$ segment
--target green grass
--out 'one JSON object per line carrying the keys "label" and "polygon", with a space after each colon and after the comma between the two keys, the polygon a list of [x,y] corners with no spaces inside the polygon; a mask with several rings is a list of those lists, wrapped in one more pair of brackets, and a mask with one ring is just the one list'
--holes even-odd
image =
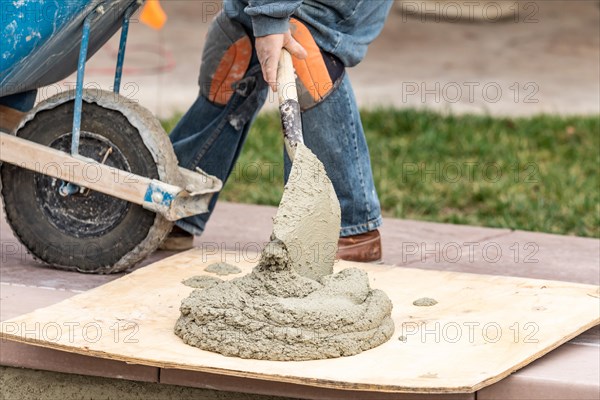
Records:
{"label": "green grass", "polygon": [[[571,117],[541,116],[529,118],[496,118],[485,116],[448,116],[426,111],[380,109],[361,113],[370,149],[375,180],[380,198],[384,216],[440,222],[508,228],[600,238],[600,119],[596,117]],[[283,184],[280,124],[277,113],[261,113],[254,125],[235,169],[221,196],[224,200],[246,203],[277,205],[281,197]],[[178,118],[163,122],[166,130],[171,130]]]}

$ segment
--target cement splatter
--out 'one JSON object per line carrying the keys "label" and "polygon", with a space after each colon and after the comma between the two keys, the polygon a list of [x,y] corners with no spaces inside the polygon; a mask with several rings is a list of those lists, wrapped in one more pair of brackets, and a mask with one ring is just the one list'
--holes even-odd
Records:
{"label": "cement splatter", "polygon": [[413,302],[413,305],[421,307],[426,307],[433,306],[437,304],[438,304],[437,300],[428,297],[424,297],[419,299],[418,299]]}
{"label": "cement splatter", "polygon": [[242,272],[240,268],[236,266],[224,262],[215,263],[211,264],[204,269],[207,272],[214,273],[218,275],[223,276],[234,274],[238,274]]}
{"label": "cement splatter", "polygon": [[182,283],[187,286],[198,289],[207,289],[211,287],[215,286],[223,282],[223,280],[215,277],[203,275],[195,276],[185,279]]}

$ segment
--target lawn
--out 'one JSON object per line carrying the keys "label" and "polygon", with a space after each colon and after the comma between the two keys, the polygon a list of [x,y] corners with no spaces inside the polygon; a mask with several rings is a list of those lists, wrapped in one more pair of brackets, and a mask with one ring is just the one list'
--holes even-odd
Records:
{"label": "lawn", "polygon": [[[485,116],[466,116],[443,115],[426,111],[381,109],[362,112],[362,118],[371,153],[374,176],[384,215],[389,217],[506,228],[600,238],[600,118],[543,116],[528,118],[497,118]],[[253,126],[244,149],[229,181],[221,195],[222,200],[246,203],[278,205],[283,188],[281,128],[277,112],[262,113]],[[163,122],[167,131],[171,130],[179,117]]]}

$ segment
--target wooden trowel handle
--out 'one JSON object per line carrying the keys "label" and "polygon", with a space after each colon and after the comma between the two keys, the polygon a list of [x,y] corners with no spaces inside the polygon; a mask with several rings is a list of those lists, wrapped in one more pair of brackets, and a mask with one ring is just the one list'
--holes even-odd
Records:
{"label": "wooden trowel handle", "polygon": [[282,48],[277,74],[277,89],[284,136],[284,140],[287,152],[292,161],[294,158],[295,151],[297,143],[303,143],[302,126],[294,69],[290,53],[286,50]]}

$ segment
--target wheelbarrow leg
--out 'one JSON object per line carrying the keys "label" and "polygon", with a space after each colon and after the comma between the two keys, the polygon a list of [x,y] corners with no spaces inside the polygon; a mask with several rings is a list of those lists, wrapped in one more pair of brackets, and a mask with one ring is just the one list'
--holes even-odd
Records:
{"label": "wheelbarrow leg", "polygon": [[[76,92],[74,108],[71,150],[71,154],[74,156],[78,154],[80,135],[82,104],[85,70],[91,25],[94,19],[99,14],[104,14],[104,9],[102,4],[86,17],[83,24],[82,37],[80,48],[77,71]],[[130,18],[137,7],[135,1],[127,9],[123,17],[122,28],[113,89],[114,93],[119,94],[128,32]]]}
{"label": "wheelbarrow leg", "polygon": [[86,64],[90,30],[92,20],[99,11],[99,7],[85,18],[83,25],[82,38],[80,47],[80,51],[77,70],[76,93],[74,107],[74,111],[72,132],[71,151],[71,155],[77,155],[79,150],[81,119],[83,92],[85,68],[85,64]]}
{"label": "wheelbarrow leg", "polygon": [[[74,107],[71,148],[71,155],[77,156],[79,152],[79,148],[81,131],[81,119],[83,96],[85,70],[91,25],[94,19],[99,14],[104,13],[102,4],[86,17],[83,24],[82,37],[80,48],[77,71],[76,92]],[[114,87],[113,89],[114,93],[119,94],[128,32],[130,18],[136,8],[136,4],[134,1],[127,9],[123,17],[122,30],[115,74]],[[71,182],[62,184],[60,191],[65,196],[69,196],[77,193],[81,188]]]}
{"label": "wheelbarrow leg", "polygon": [[120,41],[116,67],[115,74],[114,85],[113,89],[114,93],[119,94],[125,54],[129,25],[130,18],[133,13],[136,9],[136,2],[129,6],[124,15],[122,24]]}

